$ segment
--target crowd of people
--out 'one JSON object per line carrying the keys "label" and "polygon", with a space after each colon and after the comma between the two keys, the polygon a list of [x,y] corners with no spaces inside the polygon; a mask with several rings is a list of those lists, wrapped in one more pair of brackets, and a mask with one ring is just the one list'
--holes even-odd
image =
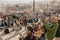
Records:
{"label": "crowd of people", "polygon": [[[27,16],[23,15],[19,16],[14,15],[12,16],[6,16],[2,18],[4,20],[0,21],[0,27],[4,27],[5,30],[4,31],[5,35],[6,34],[10,33],[9,28],[13,28],[12,31],[16,31],[17,32],[18,31],[19,36],[19,40],[46,40],[46,38],[45,34],[47,30],[45,26],[46,26],[44,22],[43,21],[47,22],[48,21],[48,17],[47,19],[46,17],[44,21],[42,16],[33,17],[29,18],[28,14]],[[19,32],[22,28],[24,25],[25,27],[26,31],[25,29],[27,36],[25,37],[23,37],[22,34],[19,33]],[[57,18],[56,19],[53,17],[51,18],[49,19],[51,19],[50,22],[56,22],[58,21],[56,20]],[[55,20],[56,21],[54,21],[54,20]],[[29,26],[29,24],[30,24],[30,25]]]}

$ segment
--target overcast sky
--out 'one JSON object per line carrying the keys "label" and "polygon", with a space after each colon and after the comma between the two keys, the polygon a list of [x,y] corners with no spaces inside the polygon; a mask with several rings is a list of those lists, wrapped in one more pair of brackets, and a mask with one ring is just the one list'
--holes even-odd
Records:
{"label": "overcast sky", "polygon": [[[33,0],[0,0],[0,4],[4,3],[4,4],[29,3],[29,2],[32,2]],[[35,0],[35,1],[49,1],[49,0]],[[50,1],[51,1],[51,0]]]}
{"label": "overcast sky", "polygon": [[[33,1],[33,0],[0,0],[1,3],[2,1],[5,2],[13,3],[20,2],[24,2],[25,3]],[[36,1],[44,1],[42,0],[34,0]]]}

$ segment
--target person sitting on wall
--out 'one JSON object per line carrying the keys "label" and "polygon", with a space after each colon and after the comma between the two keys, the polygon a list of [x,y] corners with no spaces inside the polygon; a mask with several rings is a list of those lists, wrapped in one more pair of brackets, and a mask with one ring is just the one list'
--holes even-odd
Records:
{"label": "person sitting on wall", "polygon": [[5,34],[8,34],[9,32],[9,28],[7,26],[4,31]]}

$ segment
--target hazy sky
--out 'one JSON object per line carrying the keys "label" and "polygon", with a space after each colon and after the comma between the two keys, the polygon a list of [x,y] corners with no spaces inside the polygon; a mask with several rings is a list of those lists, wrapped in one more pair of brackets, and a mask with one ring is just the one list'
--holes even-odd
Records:
{"label": "hazy sky", "polygon": [[[25,3],[33,1],[33,0],[0,0],[0,2],[4,1],[2,2],[8,2],[12,3],[13,1],[13,3],[20,2],[25,2]],[[43,0],[34,0],[36,1],[45,1]]]}
{"label": "hazy sky", "polygon": [[[0,0],[0,4],[4,3],[5,4],[10,4],[8,3],[12,4],[21,3],[28,3],[34,1],[32,0]],[[37,1],[52,1],[50,0],[34,0]]]}

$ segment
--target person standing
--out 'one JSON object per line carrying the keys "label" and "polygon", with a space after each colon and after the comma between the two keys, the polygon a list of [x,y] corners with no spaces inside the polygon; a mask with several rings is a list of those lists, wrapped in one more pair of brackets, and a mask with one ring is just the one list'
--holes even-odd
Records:
{"label": "person standing", "polygon": [[13,27],[14,31],[17,31],[17,26],[15,22],[14,21]]}
{"label": "person standing", "polygon": [[41,16],[39,16],[38,21],[39,24],[41,21]]}
{"label": "person standing", "polygon": [[54,15],[50,17],[50,22],[46,22],[46,30],[47,28],[46,34],[46,38],[49,40],[53,40],[56,34],[56,32],[58,28],[58,24],[57,17]]}

